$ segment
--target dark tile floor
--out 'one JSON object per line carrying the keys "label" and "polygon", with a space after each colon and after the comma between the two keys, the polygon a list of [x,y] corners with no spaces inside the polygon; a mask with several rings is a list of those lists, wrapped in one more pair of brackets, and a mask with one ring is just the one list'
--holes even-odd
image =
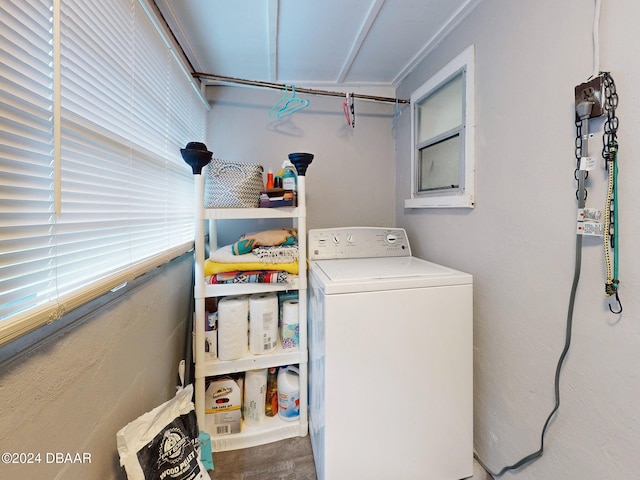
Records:
{"label": "dark tile floor", "polygon": [[214,469],[210,474],[212,480],[316,480],[315,466],[311,449],[310,437],[308,436],[288,439],[256,447],[225,452],[213,452]]}
{"label": "dark tile floor", "polygon": [[[309,436],[308,436],[288,439],[256,447],[225,452],[213,452],[214,470],[209,473],[212,480],[317,480]],[[490,476],[474,461],[473,477],[469,480],[491,480]],[[426,477],[425,480],[437,480]]]}

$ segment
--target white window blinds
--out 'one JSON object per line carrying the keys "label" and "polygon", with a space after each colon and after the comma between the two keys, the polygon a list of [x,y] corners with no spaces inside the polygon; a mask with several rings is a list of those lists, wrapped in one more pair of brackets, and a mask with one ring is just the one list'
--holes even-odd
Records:
{"label": "white window blinds", "polygon": [[[54,90],[51,11],[53,0],[14,0],[1,2],[2,34],[0,41],[7,62],[2,64],[0,106],[3,125],[0,140],[0,205],[0,344],[55,318],[96,296],[186,251],[193,242],[193,180],[190,168],[182,161],[179,149],[191,141],[205,138],[207,104],[148,13],[146,0],[60,0],[60,99]],[[56,164],[60,170],[61,216],[55,216]],[[60,159],[54,155],[53,127],[60,121]],[[51,112],[59,100],[60,120]]]}

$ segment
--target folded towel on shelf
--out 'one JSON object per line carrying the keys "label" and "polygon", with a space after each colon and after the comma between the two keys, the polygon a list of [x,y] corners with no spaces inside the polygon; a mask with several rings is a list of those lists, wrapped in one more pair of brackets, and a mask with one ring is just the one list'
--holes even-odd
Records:
{"label": "folded towel on shelf", "polygon": [[271,271],[262,270],[258,271],[234,271],[221,273],[205,277],[205,284],[222,284],[245,283],[288,283],[289,279],[289,274],[285,271]]}
{"label": "folded towel on shelf", "polygon": [[[216,250],[210,254],[209,259],[215,262],[222,263],[291,263],[297,261],[298,255],[298,246],[260,247],[252,252],[239,255],[232,254],[232,245],[226,245]],[[275,250],[271,253],[267,252],[270,248]],[[279,253],[277,249],[283,249],[283,251]],[[257,270],[265,270],[262,267]],[[290,250],[286,253],[284,249]]]}
{"label": "folded towel on shelf", "polygon": [[255,248],[261,246],[295,245],[297,238],[297,230],[293,228],[283,228],[281,229],[275,229],[243,234],[238,241],[232,245],[232,252],[235,256],[249,253]]}
{"label": "folded towel on shelf", "polygon": [[281,246],[263,246],[255,248],[252,253],[262,261],[268,261],[274,263],[289,263],[298,260],[298,249],[297,245],[283,245]]}

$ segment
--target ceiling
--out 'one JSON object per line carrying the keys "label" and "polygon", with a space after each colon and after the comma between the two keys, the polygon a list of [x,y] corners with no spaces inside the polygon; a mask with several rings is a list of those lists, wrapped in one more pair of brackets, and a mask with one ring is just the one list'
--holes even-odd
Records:
{"label": "ceiling", "polygon": [[454,28],[479,4],[480,0],[189,0],[154,0],[196,72],[260,81],[311,86],[364,86],[395,87]]}

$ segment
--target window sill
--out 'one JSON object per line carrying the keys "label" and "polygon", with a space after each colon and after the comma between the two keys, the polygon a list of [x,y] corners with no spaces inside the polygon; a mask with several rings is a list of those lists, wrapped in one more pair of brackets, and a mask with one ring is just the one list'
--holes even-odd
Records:
{"label": "window sill", "polygon": [[472,195],[464,194],[457,195],[425,197],[406,199],[404,206],[406,209],[421,208],[474,208],[474,200]]}

